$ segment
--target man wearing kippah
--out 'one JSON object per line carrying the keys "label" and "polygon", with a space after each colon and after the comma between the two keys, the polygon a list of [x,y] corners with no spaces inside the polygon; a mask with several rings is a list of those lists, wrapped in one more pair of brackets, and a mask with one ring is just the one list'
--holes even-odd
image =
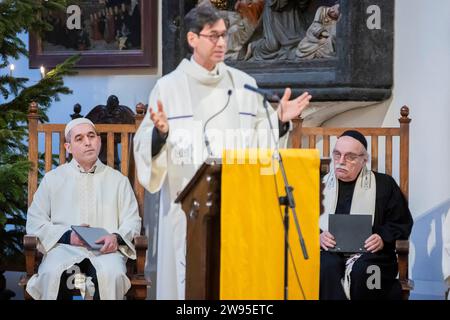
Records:
{"label": "man wearing kippah", "polygon": [[[37,273],[28,281],[26,291],[35,299],[55,300],[69,298],[68,291],[74,288],[74,273],[80,271],[88,276],[85,287],[80,290],[89,289],[85,296],[96,299],[123,299],[130,286],[130,281],[126,275],[126,258],[136,259],[136,254],[132,239],[140,233],[141,222],[136,199],[128,179],[119,172],[103,164],[98,158],[102,141],[96,132],[94,124],[89,119],[81,118],[69,122],[65,129],[65,148],[73,157],[72,161],[60,166],[46,174],[39,185],[27,214],[26,232],[37,236],[39,240],[39,249],[44,255]],[[102,244],[102,248],[98,251],[89,250],[84,243],[71,229],[71,225],[83,225],[105,228],[109,234],[98,239],[97,243]]]}
{"label": "man wearing kippah", "polygon": [[[396,182],[391,176],[371,171],[366,167],[368,159],[367,142],[364,136],[359,132],[352,129],[343,133],[338,139],[332,154],[333,158],[333,164],[331,170],[324,178],[324,212],[320,218],[320,243],[321,247],[320,300],[397,299],[401,299],[401,287],[397,279],[398,268],[395,250],[395,241],[401,239],[408,239],[412,228],[413,222],[406,200]],[[329,251],[336,246],[335,236],[328,231],[328,219],[330,214],[368,214],[372,216],[372,234],[364,243],[366,252],[354,254],[350,256]],[[370,277],[374,274],[374,270],[379,270],[380,281],[373,281],[375,285],[370,285]]]}

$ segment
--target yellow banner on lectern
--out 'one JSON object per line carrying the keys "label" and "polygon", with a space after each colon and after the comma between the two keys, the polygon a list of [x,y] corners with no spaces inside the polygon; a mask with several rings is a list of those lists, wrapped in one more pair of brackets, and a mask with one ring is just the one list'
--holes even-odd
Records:
{"label": "yellow banner on lectern", "polygon": [[[249,150],[225,151],[223,155],[221,209],[221,256],[220,299],[245,299],[276,300],[284,298],[284,234],[283,219],[284,207],[280,207],[277,194],[285,197],[285,191],[281,173],[276,162],[272,160],[272,150]],[[280,152],[285,166],[288,180],[294,191],[297,215],[310,259],[304,260],[295,223],[291,211],[290,216],[289,241],[290,247],[288,277],[288,300],[318,300],[319,286],[320,254],[319,233],[319,172],[320,160],[318,151],[305,149],[287,149]],[[276,170],[276,176],[272,173]]]}

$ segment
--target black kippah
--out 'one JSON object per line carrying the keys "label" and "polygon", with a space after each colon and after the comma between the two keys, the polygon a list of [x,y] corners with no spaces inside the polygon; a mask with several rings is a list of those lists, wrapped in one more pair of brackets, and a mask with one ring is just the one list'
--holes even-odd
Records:
{"label": "black kippah", "polygon": [[344,136],[348,136],[353,138],[359,141],[364,147],[367,151],[367,141],[365,137],[359,132],[355,130],[348,130],[344,132],[339,138]]}

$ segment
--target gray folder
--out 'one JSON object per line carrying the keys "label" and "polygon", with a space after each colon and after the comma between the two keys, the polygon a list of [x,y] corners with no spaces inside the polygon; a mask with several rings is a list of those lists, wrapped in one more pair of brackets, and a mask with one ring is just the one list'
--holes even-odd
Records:
{"label": "gray folder", "polygon": [[89,248],[93,250],[100,250],[103,246],[103,244],[96,244],[95,242],[104,236],[109,235],[108,231],[103,228],[92,227],[80,226],[71,226],[72,230],[78,235],[80,239],[84,241]]}
{"label": "gray folder", "polygon": [[362,253],[367,252],[364,246],[364,242],[372,235],[372,215],[360,214],[331,214],[329,217],[329,224],[328,228],[330,233],[335,237],[336,246],[328,250],[332,252],[351,253]]}

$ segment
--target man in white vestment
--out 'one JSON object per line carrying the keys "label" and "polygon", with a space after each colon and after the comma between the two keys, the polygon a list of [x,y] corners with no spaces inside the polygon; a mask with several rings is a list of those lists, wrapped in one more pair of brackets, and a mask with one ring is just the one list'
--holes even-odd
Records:
{"label": "man in white vestment", "polygon": [[[185,186],[208,156],[220,157],[223,149],[258,147],[271,147],[271,136],[262,97],[244,89],[245,83],[256,87],[256,81],[245,73],[224,64],[228,36],[225,22],[216,9],[206,2],[199,5],[190,11],[185,18],[188,44],[194,52],[190,60],[184,59],[174,71],[158,80],[150,96],[149,110],[134,139],[134,149],[139,181],[151,194],[162,190],[161,196],[158,235],[157,284],[157,299],[185,299],[185,271],[186,225],[185,215],[179,204],[173,203],[176,196]],[[270,107],[270,115],[275,131],[275,138],[282,137],[285,143],[290,126],[290,120],[299,116],[309,103],[311,97],[307,92],[295,99],[290,100],[291,90],[287,88],[276,112]]]}
{"label": "man in white vestment", "polygon": [[[85,286],[79,288],[83,296],[98,299],[123,299],[130,287],[130,281],[126,275],[126,262],[128,258],[135,259],[136,254],[132,239],[140,233],[141,222],[136,199],[128,179],[119,172],[103,164],[98,158],[101,145],[101,138],[96,132],[94,124],[88,119],[82,118],[70,121],[65,127],[66,149],[74,157],[71,162],[60,166],[46,174],[39,185],[27,214],[26,233],[36,235],[39,241],[39,250],[43,252],[44,256],[37,273],[28,282],[26,290],[35,299],[68,299],[68,292],[80,278],[74,277],[85,274]],[[71,225],[84,225],[105,228],[110,233],[96,241],[104,246],[98,251],[89,250],[84,243],[71,229]]]}

